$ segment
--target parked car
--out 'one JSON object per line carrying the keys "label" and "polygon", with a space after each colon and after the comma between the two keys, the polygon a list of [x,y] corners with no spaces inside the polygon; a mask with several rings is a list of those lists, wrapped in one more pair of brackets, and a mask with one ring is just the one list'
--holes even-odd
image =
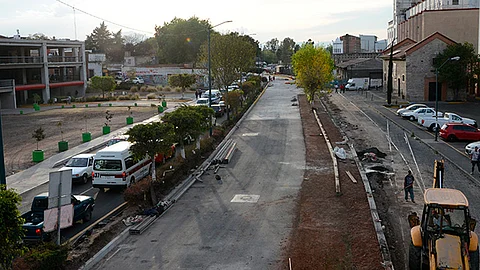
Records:
{"label": "parked car", "polygon": [[402,113],[408,111],[413,111],[419,108],[427,108],[428,106],[424,104],[411,104],[405,108],[401,108],[397,110],[397,115],[401,116]]}
{"label": "parked car", "polygon": [[[221,92],[218,90],[211,90],[211,100],[212,104],[216,104],[220,102],[222,95],[221,97]],[[208,101],[209,95],[209,91],[207,90],[202,94],[201,98],[206,98]]]}
{"label": "parked car", "polygon": [[72,171],[72,182],[80,182],[86,184],[92,175],[93,167],[93,158],[94,154],[80,154],[73,157],[66,163],[64,167],[60,168],[59,171],[71,169]]}
{"label": "parked car", "polygon": [[137,84],[144,84],[144,79],[140,77],[136,77],[132,79],[132,83]]}
{"label": "parked car", "polygon": [[219,104],[212,104],[211,107],[215,112],[215,117],[222,117],[225,113],[225,106],[223,106]]}
{"label": "parked car", "polygon": [[[401,113],[401,115],[403,118],[407,118],[412,121],[414,121],[418,119],[420,117],[427,117],[425,116],[435,117],[435,110],[431,108],[419,108],[413,111],[409,110]],[[443,117],[443,113],[442,112],[438,112],[438,117]]]}
{"label": "parked car", "polygon": [[460,123],[445,123],[440,130],[440,137],[448,141],[464,140],[469,141],[480,141],[480,130],[468,124]]}
{"label": "parked car", "polygon": [[419,118],[418,122],[423,126],[432,131],[435,130],[436,124],[438,128],[443,126],[443,124],[450,123],[462,123],[471,125],[475,127],[477,127],[477,122],[473,119],[462,117],[454,113],[446,112],[443,116],[443,117],[437,119],[435,116],[431,116],[419,117]]}
{"label": "parked car", "polygon": [[475,148],[476,147],[480,148],[480,141],[478,141],[470,143],[465,146],[465,153],[468,155],[470,155],[473,151]]}
{"label": "parked car", "polygon": [[[207,98],[202,98],[204,97],[197,99],[195,103],[195,106],[202,106],[200,105],[208,106],[209,104],[209,99]],[[212,102],[213,104],[213,101]]]}
{"label": "parked car", "polygon": [[[55,234],[56,236],[56,231],[47,233],[43,231],[44,219],[44,211],[48,209],[48,193],[43,193],[34,197],[30,211],[22,215],[22,217],[25,221],[22,227],[25,231],[23,241],[27,242],[50,241]],[[73,223],[82,220],[86,222],[90,221],[92,217],[92,212],[95,205],[94,198],[89,196],[79,195],[71,195],[71,202],[73,205],[74,210]]]}

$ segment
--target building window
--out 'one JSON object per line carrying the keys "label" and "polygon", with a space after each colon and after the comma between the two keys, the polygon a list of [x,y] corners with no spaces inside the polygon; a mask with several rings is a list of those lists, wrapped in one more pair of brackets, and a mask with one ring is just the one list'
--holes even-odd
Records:
{"label": "building window", "polygon": [[452,0],[452,5],[459,5],[459,0]]}
{"label": "building window", "polygon": [[403,73],[402,77],[402,81],[405,81],[405,75]]}

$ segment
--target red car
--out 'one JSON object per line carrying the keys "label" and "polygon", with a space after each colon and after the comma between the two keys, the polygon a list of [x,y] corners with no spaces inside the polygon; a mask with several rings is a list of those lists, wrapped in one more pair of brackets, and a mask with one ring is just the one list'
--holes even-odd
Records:
{"label": "red car", "polygon": [[462,140],[471,141],[476,141],[480,140],[480,129],[478,129],[473,126],[467,124],[459,123],[448,123],[444,124],[440,130],[440,137],[448,141]]}

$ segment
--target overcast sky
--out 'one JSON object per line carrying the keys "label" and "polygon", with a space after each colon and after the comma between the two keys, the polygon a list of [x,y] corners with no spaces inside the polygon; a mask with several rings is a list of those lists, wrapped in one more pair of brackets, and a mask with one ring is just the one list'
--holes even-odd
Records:
{"label": "overcast sky", "polygon": [[[22,37],[37,33],[42,33],[50,37],[84,40],[104,19],[109,30],[115,32],[121,29],[124,35],[135,33],[144,34],[148,37],[153,36],[155,25],[162,25],[176,17],[186,19],[193,16],[210,21],[214,25],[229,20],[234,21],[217,27],[216,30],[223,33],[234,31],[245,34],[256,34],[251,36],[262,43],[275,38],[282,40],[287,36],[299,43],[311,39],[317,42],[329,42],[344,34],[360,35],[375,35],[380,39],[385,39],[388,21],[392,20],[393,9],[391,0],[362,1],[358,0],[248,0],[239,1],[217,0],[155,0],[118,1],[105,0],[0,0],[1,13],[0,20],[0,35],[11,37],[19,30]],[[75,13],[72,8],[60,2],[73,6],[77,9]],[[80,11],[84,11],[94,16],[88,15]]]}

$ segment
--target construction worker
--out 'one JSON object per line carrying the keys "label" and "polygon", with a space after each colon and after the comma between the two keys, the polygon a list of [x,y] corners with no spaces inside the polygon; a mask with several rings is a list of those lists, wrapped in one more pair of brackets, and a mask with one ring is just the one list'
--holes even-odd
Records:
{"label": "construction worker", "polygon": [[408,194],[410,194],[411,201],[414,203],[415,203],[414,199],[414,195],[413,186],[415,180],[413,174],[412,176],[412,172],[409,170],[407,175],[405,177],[404,183],[405,197],[405,201],[408,202]]}

